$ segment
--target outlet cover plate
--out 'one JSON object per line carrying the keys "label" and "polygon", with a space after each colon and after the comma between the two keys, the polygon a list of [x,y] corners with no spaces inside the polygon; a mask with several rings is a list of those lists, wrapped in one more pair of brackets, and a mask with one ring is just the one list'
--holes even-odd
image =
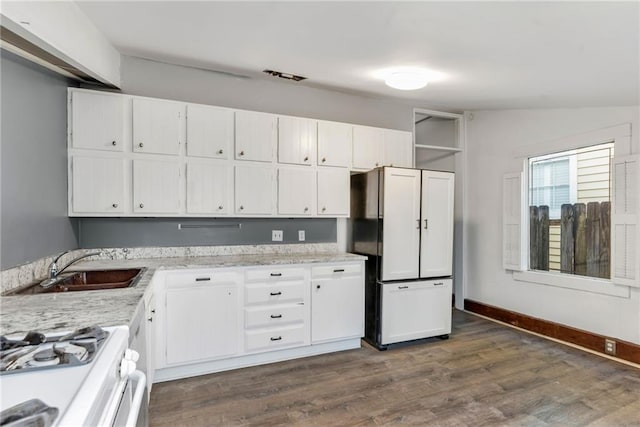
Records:
{"label": "outlet cover plate", "polygon": [[616,355],[616,341],[609,339],[605,339],[605,353],[611,355]]}
{"label": "outlet cover plate", "polygon": [[272,230],[272,241],[283,241],[283,230]]}
{"label": "outlet cover plate", "polygon": [[305,230],[299,230],[298,233],[298,240],[301,241],[305,241]]}

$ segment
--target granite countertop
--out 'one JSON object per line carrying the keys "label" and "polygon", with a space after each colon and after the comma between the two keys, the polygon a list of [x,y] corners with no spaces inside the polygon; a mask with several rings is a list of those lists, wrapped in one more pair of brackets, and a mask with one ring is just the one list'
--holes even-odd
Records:
{"label": "granite countertop", "polygon": [[146,271],[134,287],[110,290],[10,296],[0,297],[0,335],[21,335],[33,330],[45,333],[68,331],[89,325],[98,325],[104,327],[131,324],[139,307],[143,305],[143,297],[156,271],[184,269],[234,267],[355,261],[363,260],[367,258],[356,254],[338,253],[264,254],[139,259],[117,260],[101,260],[78,262],[71,270],[86,270],[146,267]]}

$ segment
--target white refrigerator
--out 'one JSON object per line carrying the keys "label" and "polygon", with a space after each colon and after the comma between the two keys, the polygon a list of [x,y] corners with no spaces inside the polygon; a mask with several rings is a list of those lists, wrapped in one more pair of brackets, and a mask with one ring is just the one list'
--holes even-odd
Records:
{"label": "white refrigerator", "polygon": [[351,179],[351,205],[352,248],[353,252],[368,256],[365,293],[365,339],[379,349],[386,349],[388,345],[437,336],[445,339],[451,333],[452,271],[454,212],[454,174],[450,172],[390,167],[382,167],[364,173],[353,175]]}

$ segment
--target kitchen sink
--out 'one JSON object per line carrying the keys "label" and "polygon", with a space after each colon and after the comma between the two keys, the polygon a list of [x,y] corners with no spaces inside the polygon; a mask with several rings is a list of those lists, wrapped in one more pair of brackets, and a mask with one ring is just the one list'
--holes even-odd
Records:
{"label": "kitchen sink", "polygon": [[140,278],[145,269],[132,269],[98,270],[70,272],[61,276],[52,286],[45,288],[41,286],[39,281],[17,289],[6,294],[7,295],[29,295],[34,294],[82,291],[103,290],[125,288],[134,286]]}

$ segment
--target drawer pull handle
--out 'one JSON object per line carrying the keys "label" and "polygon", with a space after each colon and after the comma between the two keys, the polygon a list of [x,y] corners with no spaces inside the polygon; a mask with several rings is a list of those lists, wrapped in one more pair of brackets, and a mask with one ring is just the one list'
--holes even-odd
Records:
{"label": "drawer pull handle", "polygon": [[276,292],[271,292],[270,295],[273,296],[277,296],[282,295],[282,292],[280,291]]}
{"label": "drawer pull handle", "polygon": [[209,277],[199,277],[195,279],[196,282],[205,281],[209,281],[212,279]]}
{"label": "drawer pull handle", "polygon": [[334,269],[333,272],[335,273],[339,272],[343,272],[346,270],[342,269]]}
{"label": "drawer pull handle", "polygon": [[277,319],[282,318],[282,315],[280,314],[276,315],[271,315],[270,317],[273,319]]}
{"label": "drawer pull handle", "polygon": [[271,273],[269,274],[273,277],[278,277],[282,276],[282,273]]}
{"label": "drawer pull handle", "polygon": [[276,337],[271,337],[270,340],[273,341],[277,341],[282,340],[282,337],[280,336]]}
{"label": "drawer pull handle", "polygon": [[434,283],[434,286],[441,286],[445,284],[442,282],[438,282],[440,283]]}
{"label": "drawer pull handle", "polygon": [[399,286],[398,289],[407,289],[410,287],[408,286]]}

